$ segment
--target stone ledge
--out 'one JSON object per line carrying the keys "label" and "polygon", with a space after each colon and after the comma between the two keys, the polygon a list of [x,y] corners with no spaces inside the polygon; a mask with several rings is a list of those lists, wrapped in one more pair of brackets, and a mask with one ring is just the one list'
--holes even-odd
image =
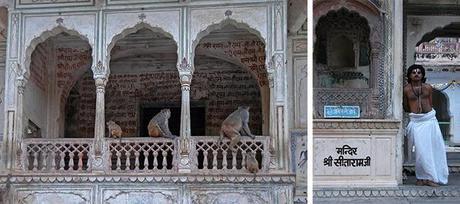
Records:
{"label": "stone ledge", "polygon": [[313,129],[399,129],[401,121],[397,120],[393,120],[371,119],[315,119],[313,122]]}
{"label": "stone ledge", "polygon": [[70,175],[66,176],[52,175],[36,175],[18,175],[0,176],[0,185],[8,183],[16,184],[27,183],[65,183],[108,182],[112,183],[125,182],[135,182],[146,183],[150,182],[169,183],[272,183],[291,184],[295,183],[295,174],[277,174],[243,175],[179,175],[175,174],[163,175],[102,175]]}
{"label": "stone ledge", "polygon": [[456,187],[442,186],[437,188],[427,187],[423,187],[411,186],[409,187],[399,187],[395,188],[387,189],[382,188],[373,190],[365,189],[326,189],[314,190],[314,195],[313,195],[315,199],[336,198],[387,198],[391,197],[406,198],[431,197],[429,198],[437,197],[456,198],[460,198],[460,189]]}
{"label": "stone ledge", "polygon": [[[454,174],[460,173],[460,165],[458,164],[453,165],[449,164],[448,167],[449,173],[453,174],[456,173]],[[413,164],[404,164],[403,167],[403,169],[409,172],[413,172],[411,173],[415,174],[415,165]]]}

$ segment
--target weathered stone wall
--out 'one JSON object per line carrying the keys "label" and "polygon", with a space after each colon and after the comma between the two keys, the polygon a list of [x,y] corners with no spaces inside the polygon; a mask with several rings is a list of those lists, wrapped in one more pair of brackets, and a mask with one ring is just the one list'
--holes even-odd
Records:
{"label": "weathered stone wall", "polygon": [[[191,103],[198,102],[206,105],[206,135],[218,135],[221,122],[240,105],[250,106],[250,127],[254,134],[261,134],[262,119],[260,93],[257,83],[248,72],[230,63],[221,60],[209,58],[197,60],[196,70],[194,74],[191,89]],[[111,74],[106,89],[106,104],[105,108],[106,114],[106,121],[112,120],[118,123],[122,128],[125,136],[139,136],[139,105],[158,104],[168,104],[180,106],[181,94],[178,72],[173,70],[168,72],[128,73]],[[69,103],[76,109],[69,106],[68,110],[75,110],[75,121],[66,128],[79,130],[69,137],[92,137],[94,129],[95,107],[95,88],[91,73],[87,72],[75,85],[75,90],[71,91]]]}
{"label": "weathered stone wall", "polygon": [[[48,89],[47,82],[48,84],[47,75],[48,71],[47,68],[51,65],[49,61],[53,59],[50,54],[50,44],[44,44],[37,46],[36,50],[32,55],[32,59],[30,67],[30,77],[27,88],[25,89],[24,96],[24,124],[26,129],[29,120],[39,127],[41,130],[41,135],[47,135],[46,122],[44,119],[47,115]],[[28,137],[27,133],[24,137]]]}

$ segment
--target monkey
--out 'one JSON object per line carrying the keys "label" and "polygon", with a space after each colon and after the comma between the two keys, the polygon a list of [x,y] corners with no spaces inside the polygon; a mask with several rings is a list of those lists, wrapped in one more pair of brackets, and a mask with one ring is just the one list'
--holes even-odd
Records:
{"label": "monkey", "polygon": [[171,133],[169,129],[168,122],[169,119],[171,115],[170,109],[163,109],[151,119],[148,125],[148,132],[149,136],[154,137],[158,137],[175,138],[176,136]]}
{"label": "monkey", "polygon": [[250,172],[250,173],[254,173],[254,174],[258,172],[259,170],[259,165],[257,160],[256,160],[254,152],[250,151],[246,153],[245,164],[246,162],[246,170]]}
{"label": "monkey", "polygon": [[117,138],[117,136],[120,140],[121,143],[121,139],[123,131],[122,130],[120,126],[113,121],[111,120],[106,123],[107,125],[107,127],[109,131],[109,137]]}
{"label": "monkey", "polygon": [[240,140],[240,136],[248,136],[255,140],[255,136],[251,132],[248,126],[249,116],[249,107],[245,106],[240,106],[237,110],[230,114],[222,123],[220,131],[219,145],[222,143],[223,137],[228,137],[230,140],[229,148],[234,152],[236,151],[235,146]]}

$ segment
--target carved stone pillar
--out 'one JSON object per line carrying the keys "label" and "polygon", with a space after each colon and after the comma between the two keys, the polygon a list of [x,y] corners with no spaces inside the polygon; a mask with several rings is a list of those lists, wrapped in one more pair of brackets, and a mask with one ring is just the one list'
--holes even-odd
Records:
{"label": "carved stone pillar", "polygon": [[190,153],[190,141],[189,139],[191,135],[190,114],[190,87],[192,76],[193,71],[190,65],[188,64],[186,59],[184,58],[179,66],[179,74],[181,86],[182,95],[181,106],[181,119],[180,130],[179,151],[180,149],[179,156],[180,156],[179,161],[179,172],[191,172],[191,161],[189,157]]}
{"label": "carved stone pillar", "polygon": [[105,128],[105,87],[109,78],[103,74],[104,68],[101,62],[99,62],[94,76],[96,88],[96,103],[95,126],[95,131],[93,147],[93,160],[92,167],[94,171],[103,171],[107,165],[103,165],[108,162],[106,158],[107,151],[105,142],[104,138]]}
{"label": "carved stone pillar", "polygon": [[270,118],[269,120],[271,124],[270,125],[270,144],[269,148],[270,154],[270,164],[269,168],[272,170],[276,170],[278,161],[277,158],[276,144],[278,143],[277,139],[275,136],[277,131],[276,126],[276,122],[275,117],[276,119],[275,104],[275,100],[276,102],[275,95],[274,87],[275,76],[275,72],[274,68],[273,61],[269,61],[271,62],[266,66],[268,67],[267,74],[269,84],[270,102]]}
{"label": "carved stone pillar", "polygon": [[27,81],[23,76],[19,76],[16,80],[17,93],[16,120],[16,126],[14,134],[13,142],[12,146],[13,146],[12,158],[15,163],[15,167],[18,171],[19,170],[23,169],[23,164],[21,160],[22,149],[23,129],[23,102],[25,87]]}

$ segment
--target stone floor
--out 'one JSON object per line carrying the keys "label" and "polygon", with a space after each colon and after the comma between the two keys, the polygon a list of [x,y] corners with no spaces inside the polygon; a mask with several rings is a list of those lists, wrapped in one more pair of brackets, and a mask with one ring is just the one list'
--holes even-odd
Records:
{"label": "stone floor", "polygon": [[405,180],[404,184],[394,188],[364,189],[366,188],[340,189],[316,189],[314,193],[314,203],[326,204],[333,203],[351,203],[394,204],[414,204],[423,203],[460,204],[460,173],[449,175],[449,184],[435,188],[426,186],[416,186],[415,183],[416,179],[415,176],[410,176]]}

